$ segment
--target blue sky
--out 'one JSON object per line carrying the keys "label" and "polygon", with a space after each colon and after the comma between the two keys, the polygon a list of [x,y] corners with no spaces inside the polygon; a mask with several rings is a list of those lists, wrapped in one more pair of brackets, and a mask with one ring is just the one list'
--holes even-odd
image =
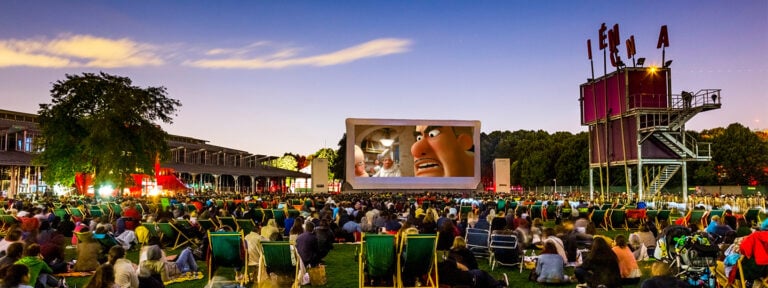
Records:
{"label": "blue sky", "polygon": [[722,88],[722,109],[697,115],[687,127],[694,130],[723,127],[736,121],[754,129],[768,129],[768,0],[731,2],[727,1],[4,1],[0,4],[0,109],[37,113],[39,103],[49,103],[51,84],[67,75],[101,71],[131,78],[137,86],[166,86],[170,97],[179,99],[183,104],[173,124],[163,126],[169,133],[209,140],[211,144],[262,154],[281,155],[285,152],[310,154],[323,147],[335,148],[345,129],[344,118],[365,118],[481,120],[483,131],[528,129],[577,132],[587,130],[579,123],[579,86],[591,75],[585,41],[592,39],[597,77],[602,74],[602,51],[596,50],[599,24],[620,24],[622,58],[625,53],[624,40],[634,34],[638,57],[646,57],[649,64],[661,63],[661,51],[655,48],[661,25],[668,25],[670,45],[666,50],[666,59],[672,59],[672,91]]}

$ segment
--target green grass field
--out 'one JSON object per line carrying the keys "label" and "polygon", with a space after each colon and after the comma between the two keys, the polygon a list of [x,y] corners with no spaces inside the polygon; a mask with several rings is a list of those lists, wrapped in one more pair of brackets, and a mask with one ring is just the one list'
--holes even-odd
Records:
{"label": "green grass field", "polygon": [[[336,244],[334,248],[325,259],[326,265],[326,273],[328,281],[326,285],[316,287],[358,287],[358,265],[356,252],[360,244]],[[509,278],[511,287],[541,287],[541,285],[527,280],[530,270],[519,271],[518,267],[497,267],[494,271],[490,271],[490,267],[487,258],[478,259],[480,269],[487,271],[497,279],[503,278],[503,273],[507,274]],[[173,284],[166,286],[171,288],[192,287],[203,287],[208,283],[207,272],[207,267],[205,261],[198,261],[200,271],[204,273],[204,279]],[[84,287],[90,277],[71,277],[66,280],[70,287]],[[213,276],[219,276],[225,279],[234,279],[234,271],[230,268],[220,268]],[[621,230],[617,231],[606,231],[600,230],[601,234],[614,238],[617,235],[621,234],[628,235],[628,231]],[[640,266],[646,278],[648,278],[651,262],[640,262]],[[138,264],[138,251],[129,251],[126,257],[133,262]],[[70,259],[75,257],[75,249],[67,249],[67,257]],[[170,255],[179,254],[180,250],[171,251],[167,249],[166,253]],[[566,274],[573,275],[573,268],[566,269]],[[565,287],[575,287],[575,284],[562,286]],[[258,287],[252,283],[250,287]]]}

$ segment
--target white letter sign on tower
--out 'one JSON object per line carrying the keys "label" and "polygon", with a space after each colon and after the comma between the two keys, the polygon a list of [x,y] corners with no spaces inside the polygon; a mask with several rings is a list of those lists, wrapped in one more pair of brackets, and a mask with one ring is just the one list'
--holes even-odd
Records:
{"label": "white letter sign on tower", "polygon": [[501,192],[508,193],[510,192],[510,158],[499,158],[494,160],[493,165],[494,185],[496,194]]}

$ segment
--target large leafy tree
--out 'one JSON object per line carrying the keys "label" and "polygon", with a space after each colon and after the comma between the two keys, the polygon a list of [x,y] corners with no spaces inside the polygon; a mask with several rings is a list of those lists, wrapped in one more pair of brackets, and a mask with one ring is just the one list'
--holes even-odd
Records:
{"label": "large leafy tree", "polygon": [[164,158],[168,148],[165,139],[167,135],[156,122],[172,123],[172,119],[181,105],[179,100],[168,98],[165,87],[151,87],[143,88],[134,86],[129,78],[111,75],[102,72],[98,74],[86,73],[79,75],[66,75],[66,79],[55,82],[51,90],[52,102],[47,104],[40,104],[38,123],[42,132],[41,153],[36,156],[35,162],[46,167],[43,177],[46,182],[72,186],[76,173],[92,174],[95,185],[115,185],[112,187],[127,187],[133,184],[133,179],[130,174],[139,173],[154,175],[154,168],[159,156]]}
{"label": "large leafy tree", "polygon": [[767,177],[764,170],[768,165],[768,142],[761,140],[758,135],[739,123],[733,123],[726,128],[721,135],[715,137],[712,145],[713,155],[713,161],[718,165],[719,171],[723,173],[722,184],[732,185],[736,184],[765,183]]}
{"label": "large leafy tree", "polygon": [[333,159],[329,159],[329,167],[330,173],[334,179],[346,179],[345,175],[345,171],[346,163],[345,165],[346,153],[346,145],[347,137],[345,132],[342,137],[338,143],[338,148],[335,152]]}

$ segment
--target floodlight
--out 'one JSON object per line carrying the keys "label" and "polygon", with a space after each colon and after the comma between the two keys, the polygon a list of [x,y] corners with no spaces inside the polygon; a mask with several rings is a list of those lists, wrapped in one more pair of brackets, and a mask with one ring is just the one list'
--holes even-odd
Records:
{"label": "floodlight", "polygon": [[674,60],[669,60],[665,62],[663,67],[665,68],[669,68],[671,65],[673,61]]}
{"label": "floodlight", "polygon": [[636,65],[642,67],[644,65],[645,59],[644,57],[640,57],[642,58],[638,58],[636,62]]}

